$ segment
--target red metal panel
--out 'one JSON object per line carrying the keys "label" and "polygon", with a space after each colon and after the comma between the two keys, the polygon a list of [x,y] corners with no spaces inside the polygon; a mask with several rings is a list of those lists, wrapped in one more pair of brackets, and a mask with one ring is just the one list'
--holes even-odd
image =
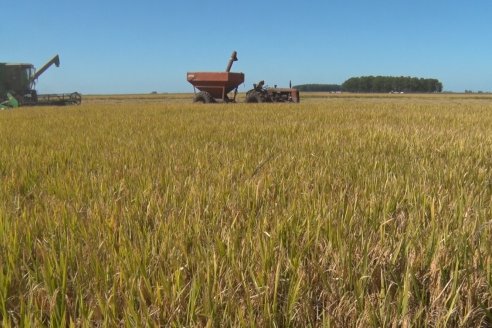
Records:
{"label": "red metal panel", "polygon": [[237,87],[244,82],[244,73],[218,72],[187,72],[187,80],[195,87],[199,90],[209,92],[214,98],[218,98],[223,99],[225,95],[233,90]]}
{"label": "red metal panel", "polygon": [[291,97],[293,102],[299,103],[300,101],[299,91],[296,89],[291,89]]}

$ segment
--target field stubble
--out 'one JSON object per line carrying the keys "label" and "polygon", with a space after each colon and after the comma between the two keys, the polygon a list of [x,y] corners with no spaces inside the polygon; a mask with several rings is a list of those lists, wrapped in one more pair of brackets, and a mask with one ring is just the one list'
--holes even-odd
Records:
{"label": "field stubble", "polygon": [[492,325],[492,106],[489,99],[438,96],[374,97],[335,96],[319,99],[313,96],[300,105],[197,105],[155,101],[123,101],[95,98],[78,107],[21,109],[0,113],[0,315],[3,325],[69,325],[278,326],[458,326],[475,327]]}

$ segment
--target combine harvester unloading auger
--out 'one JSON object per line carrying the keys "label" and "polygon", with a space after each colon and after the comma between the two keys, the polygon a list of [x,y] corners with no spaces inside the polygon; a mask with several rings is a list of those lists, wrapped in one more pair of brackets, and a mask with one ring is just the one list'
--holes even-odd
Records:
{"label": "combine harvester unloading auger", "polygon": [[[243,83],[245,78],[244,73],[238,73],[230,72],[233,62],[238,60],[236,51],[233,51],[225,72],[187,72],[187,81],[192,84],[195,90],[194,102],[210,103],[221,102],[235,102],[239,85]],[[254,87],[246,93],[246,103],[276,102],[300,102],[299,91],[291,86],[288,88],[275,88],[264,87],[264,81],[261,81],[257,84],[253,84]],[[234,90],[232,98],[227,95]],[[199,90],[198,94],[195,89]]]}
{"label": "combine harvester unloading auger", "polygon": [[4,109],[13,108],[21,106],[49,106],[78,105],[82,102],[81,95],[77,92],[65,94],[49,94],[39,95],[35,89],[36,80],[51,66],[55,64],[58,68],[60,64],[59,56],[57,54],[37,71],[32,64],[18,64],[0,63],[0,109]]}

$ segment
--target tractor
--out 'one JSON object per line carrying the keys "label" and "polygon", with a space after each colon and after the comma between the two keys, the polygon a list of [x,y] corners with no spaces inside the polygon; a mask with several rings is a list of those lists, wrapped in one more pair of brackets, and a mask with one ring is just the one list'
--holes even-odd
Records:
{"label": "tractor", "polygon": [[37,105],[68,105],[81,103],[81,95],[76,92],[68,94],[55,94],[39,95],[35,89],[35,84],[37,80],[50,66],[55,65],[58,67],[60,64],[59,56],[57,54],[37,71],[32,64],[18,64],[0,63],[0,109],[11,108],[26,105],[30,106]]}
{"label": "tractor", "polygon": [[273,88],[263,86],[266,83],[262,80],[257,84],[253,84],[253,89],[249,90],[246,94],[246,102],[249,103],[276,102],[300,102],[299,91],[291,87],[291,83],[289,83],[289,88],[277,88],[276,84]]}

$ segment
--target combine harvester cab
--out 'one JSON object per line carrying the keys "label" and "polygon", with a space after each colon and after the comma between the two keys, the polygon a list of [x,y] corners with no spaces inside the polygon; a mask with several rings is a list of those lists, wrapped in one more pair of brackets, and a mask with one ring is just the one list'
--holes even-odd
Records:
{"label": "combine harvester cab", "polygon": [[[232,54],[227,66],[225,72],[187,72],[187,81],[193,85],[195,95],[194,102],[213,103],[220,101],[225,102],[235,102],[238,88],[244,81],[244,73],[240,73],[230,72],[233,62],[238,60],[236,50]],[[233,98],[229,98],[228,94],[234,90]],[[200,90],[197,94],[196,89]]]}
{"label": "combine harvester cab", "polygon": [[38,95],[35,86],[37,80],[47,69],[53,65],[59,67],[60,63],[59,57],[57,54],[37,71],[32,64],[18,64],[0,63],[0,108],[10,108],[20,106],[58,105],[77,105],[81,103],[81,95],[77,92],[66,94],[60,94]]}

